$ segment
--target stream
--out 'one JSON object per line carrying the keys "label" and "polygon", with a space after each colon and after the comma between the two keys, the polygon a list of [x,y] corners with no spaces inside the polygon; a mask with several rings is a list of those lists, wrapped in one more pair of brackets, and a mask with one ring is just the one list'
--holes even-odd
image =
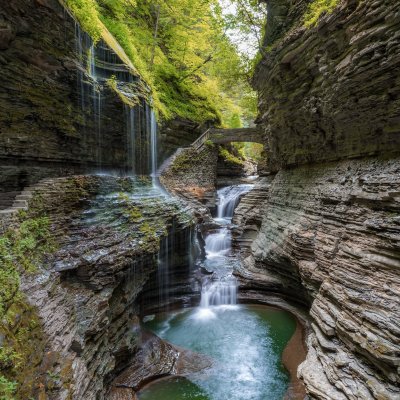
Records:
{"label": "stream", "polygon": [[198,307],[159,314],[150,320],[146,318],[145,326],[163,339],[173,344],[209,357],[212,361],[210,368],[184,377],[172,377],[158,380],[148,385],[138,393],[139,400],[246,400],[277,400],[283,398],[288,388],[290,379],[281,362],[282,352],[296,329],[296,319],[289,313],[279,309],[256,305],[237,305],[237,283],[233,273],[235,263],[239,262],[232,251],[231,240],[231,226],[234,210],[243,195],[252,189],[252,185],[244,184],[222,188],[218,192],[219,203],[215,222],[220,226],[209,233],[205,240],[206,257],[201,266],[210,273],[203,277],[200,303]]}

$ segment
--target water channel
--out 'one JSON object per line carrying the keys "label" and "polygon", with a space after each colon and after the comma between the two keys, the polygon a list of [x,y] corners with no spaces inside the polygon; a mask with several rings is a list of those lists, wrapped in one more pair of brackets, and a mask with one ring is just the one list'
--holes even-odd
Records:
{"label": "water channel", "polygon": [[243,194],[251,190],[252,186],[243,184],[223,188],[218,191],[219,204],[215,222],[220,226],[209,233],[205,240],[206,257],[202,266],[210,273],[203,278],[200,305],[195,308],[159,314],[145,324],[147,328],[174,345],[191,350],[207,357],[211,360],[211,366],[203,371],[183,377],[175,377],[159,380],[148,385],[139,393],[139,400],[277,400],[283,398],[289,386],[289,375],[281,363],[282,352],[296,329],[296,320],[291,314],[285,311],[265,306],[237,304],[237,283],[233,273],[234,266],[238,261],[231,247],[231,226],[234,210]]}

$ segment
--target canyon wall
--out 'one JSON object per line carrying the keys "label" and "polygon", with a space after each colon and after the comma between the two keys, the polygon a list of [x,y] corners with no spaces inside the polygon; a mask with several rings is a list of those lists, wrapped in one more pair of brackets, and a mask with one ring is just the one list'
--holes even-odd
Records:
{"label": "canyon wall", "polygon": [[[140,323],[142,317],[173,302],[181,307],[195,295],[189,284],[190,264],[195,237],[193,233],[194,221],[191,211],[178,201],[171,198],[147,196],[153,189],[151,183],[125,178],[86,176],[47,179],[31,187],[28,210],[14,221],[13,228],[18,229],[21,222],[46,217],[50,219],[52,251],[48,251],[40,264],[28,272],[21,272],[21,290],[10,302],[6,316],[0,324],[1,345],[18,351],[20,363],[5,365],[3,359],[0,367],[1,373],[18,383],[16,398],[61,399],[135,399],[135,393],[143,384],[161,373],[166,375],[175,373],[177,359],[185,355],[172,346],[143,331]],[[21,346],[21,330],[26,332],[27,343]],[[170,247],[179,242],[172,256]],[[30,305],[19,305],[24,298]],[[16,318],[10,312],[16,312],[22,317]]]}
{"label": "canyon wall", "polygon": [[[127,150],[135,133],[137,141],[145,143],[148,135],[151,113],[145,99],[150,94],[123,51],[110,35],[106,35],[95,45],[58,0],[0,0],[0,62],[2,74],[0,91],[0,209],[10,205],[10,200],[25,186],[32,184],[45,177],[111,169],[126,170],[132,169],[133,157]],[[140,159],[144,161],[149,150],[139,143],[136,150],[137,160],[136,173],[147,173],[148,165],[138,165]]]}
{"label": "canyon wall", "polygon": [[398,154],[400,145],[400,102],[399,98],[400,90],[399,72],[400,64],[400,44],[398,39],[399,23],[399,0],[366,1],[348,0],[340,1],[333,13],[324,16],[314,28],[305,28],[303,17],[309,1],[299,1],[274,0],[268,2],[268,21],[262,60],[258,66],[252,83],[260,95],[260,115],[258,121],[263,128],[266,141],[269,170],[276,171],[283,167],[307,163],[382,154]]}
{"label": "canyon wall", "polygon": [[268,171],[276,174],[269,189],[268,198],[259,208],[263,218],[259,232],[241,271],[241,289],[265,291],[267,295],[279,294],[294,302],[310,307],[312,331],[308,341],[309,349],[307,358],[298,371],[310,396],[317,399],[400,399],[400,362],[400,227],[399,222],[400,200],[400,73],[400,1],[366,1],[344,0],[329,14],[322,15],[316,26],[305,29],[304,16],[309,1],[272,0],[267,2],[269,10],[263,57],[257,68],[253,82],[260,95],[258,124],[264,130]]}

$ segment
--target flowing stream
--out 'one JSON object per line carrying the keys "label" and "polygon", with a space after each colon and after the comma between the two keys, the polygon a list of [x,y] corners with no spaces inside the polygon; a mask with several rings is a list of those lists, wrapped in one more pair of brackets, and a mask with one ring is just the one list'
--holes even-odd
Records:
{"label": "flowing stream", "polygon": [[[175,243],[174,226],[171,235],[162,241],[158,259],[158,301],[164,312],[152,318],[145,318],[147,328],[152,330],[162,338],[176,345],[193,351],[204,357],[209,367],[197,373],[155,381],[138,393],[139,400],[179,400],[183,399],[230,400],[277,400],[283,398],[290,380],[281,362],[283,349],[295,330],[296,322],[292,315],[284,311],[261,306],[246,306],[237,304],[237,282],[233,273],[235,264],[239,262],[232,251],[231,238],[232,217],[242,195],[253,188],[249,183],[222,188],[218,192],[218,208],[215,221],[218,228],[211,230],[205,239],[206,258],[202,262],[203,277],[201,284],[201,299],[198,307],[185,309],[178,312],[169,312],[169,296],[171,288],[170,271],[174,269],[180,243]],[[152,177],[152,185],[135,194],[129,194],[132,201],[136,195],[142,201],[154,199],[166,195],[157,183],[158,136],[156,118],[150,105],[142,98],[136,106],[125,104],[126,148],[125,174],[137,180],[139,176]],[[107,72],[102,68],[103,62],[116,62],[116,56],[106,51],[99,42],[97,46],[76,26],[76,45],[80,63],[86,66],[86,75],[90,78],[88,83],[83,71],[78,71],[79,102],[85,115],[92,119],[95,141],[88,134],[86,140],[91,140],[96,152],[94,156],[99,173],[108,173],[105,163],[107,151],[102,124],[102,105]],[[137,97],[135,93],[125,92],[126,84],[133,81],[129,73],[120,77],[118,90],[129,96]],[[189,243],[194,239],[191,229]],[[99,218],[93,214],[92,219]]]}
{"label": "flowing stream", "polygon": [[251,190],[252,185],[238,185],[224,188],[218,191],[219,202],[216,222],[220,224],[219,228],[209,233],[205,240],[206,258],[202,265],[210,273],[203,278],[200,305],[196,308],[160,314],[144,325],[167,341],[205,356],[211,360],[211,366],[206,370],[183,377],[175,377],[159,380],[145,387],[139,394],[139,400],[277,400],[283,398],[288,387],[289,377],[281,362],[282,353],[288,341],[295,331],[296,322],[293,316],[285,311],[262,306],[237,305],[237,283],[232,271],[237,260],[232,252],[230,227],[234,211],[242,195]]}

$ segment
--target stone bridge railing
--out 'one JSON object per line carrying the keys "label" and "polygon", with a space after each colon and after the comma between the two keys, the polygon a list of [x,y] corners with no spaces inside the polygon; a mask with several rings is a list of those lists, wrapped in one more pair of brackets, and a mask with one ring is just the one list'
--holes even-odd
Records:
{"label": "stone bridge railing", "polygon": [[199,137],[196,141],[192,143],[191,147],[198,151],[203,147],[205,143],[209,140],[214,143],[220,144],[234,142],[248,142],[263,143],[261,131],[260,129],[255,127],[256,128],[247,128],[225,129],[210,128]]}

